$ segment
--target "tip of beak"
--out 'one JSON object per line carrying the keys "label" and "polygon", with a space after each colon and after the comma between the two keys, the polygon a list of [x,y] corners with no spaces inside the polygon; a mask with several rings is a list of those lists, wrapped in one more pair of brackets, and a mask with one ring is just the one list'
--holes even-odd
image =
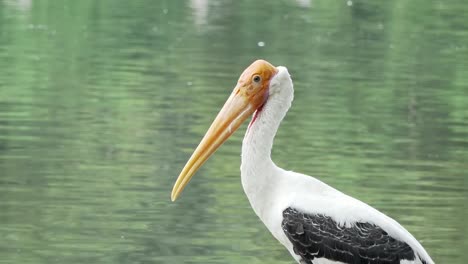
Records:
{"label": "tip of beak", "polygon": [[173,202],[178,198],[178,194],[177,196],[173,191],[171,194],[171,201]]}

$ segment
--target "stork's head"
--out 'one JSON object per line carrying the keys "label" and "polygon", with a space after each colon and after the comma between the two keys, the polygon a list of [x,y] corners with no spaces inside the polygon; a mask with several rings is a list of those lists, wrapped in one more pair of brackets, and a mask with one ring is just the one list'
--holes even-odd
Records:
{"label": "stork's head", "polygon": [[282,81],[288,81],[291,85],[286,85],[292,89],[292,84],[286,68],[282,67],[276,67],[264,60],[257,60],[244,70],[239,79],[235,88],[206,133],[202,140],[181,172],[174,186],[171,196],[172,202],[177,198],[195,173],[203,164],[239,127],[245,120],[264,105],[270,96],[275,96],[280,90]]}
{"label": "stork's head", "polygon": [[264,60],[257,60],[248,67],[244,71],[241,75],[233,92],[233,95],[240,97],[244,99],[245,103],[250,104],[250,106],[254,111],[263,105],[266,101],[268,99],[270,82],[278,70],[272,65],[268,62]]}

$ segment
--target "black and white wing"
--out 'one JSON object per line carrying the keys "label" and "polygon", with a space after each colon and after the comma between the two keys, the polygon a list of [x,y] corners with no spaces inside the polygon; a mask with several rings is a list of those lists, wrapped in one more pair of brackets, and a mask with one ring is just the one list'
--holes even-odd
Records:
{"label": "black and white wing", "polygon": [[355,264],[361,263],[370,264],[401,264],[402,261],[407,261],[403,263],[427,263],[418,258],[413,250],[407,243],[398,240],[394,238],[377,225],[371,223],[361,222],[356,223],[351,227],[345,227],[341,226],[329,216],[318,214],[306,214],[290,207],[283,211],[283,215],[282,228],[288,238],[291,242],[295,253],[301,257],[303,263],[312,264],[314,259],[324,258],[330,260],[344,263]]}

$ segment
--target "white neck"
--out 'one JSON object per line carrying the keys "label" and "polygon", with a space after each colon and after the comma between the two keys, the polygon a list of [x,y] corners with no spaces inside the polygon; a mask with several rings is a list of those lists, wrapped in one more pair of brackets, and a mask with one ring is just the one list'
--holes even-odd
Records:
{"label": "white neck", "polygon": [[278,180],[281,174],[279,169],[273,162],[271,158],[271,151],[274,138],[281,122],[290,107],[293,97],[292,83],[287,73],[287,80],[281,83],[277,83],[278,88],[283,90],[271,95],[261,111],[257,115],[256,119],[248,128],[243,141],[242,150],[241,177],[244,190],[250,202],[252,207],[259,217],[263,218],[265,206],[272,202]]}

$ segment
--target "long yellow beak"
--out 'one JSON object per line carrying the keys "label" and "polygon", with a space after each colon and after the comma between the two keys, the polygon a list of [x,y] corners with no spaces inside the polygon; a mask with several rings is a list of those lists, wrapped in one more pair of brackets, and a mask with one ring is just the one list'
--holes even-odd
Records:
{"label": "long yellow beak", "polygon": [[196,172],[206,161],[240,126],[243,122],[257,110],[260,106],[264,104],[268,96],[268,89],[271,78],[276,74],[277,70],[273,65],[263,60],[257,60],[242,73],[237,85],[211,125],[207,132],[190,158],[181,172],[173,188],[171,195],[171,200],[174,201],[178,198],[185,187]]}
{"label": "long yellow beak", "polygon": [[170,200],[175,201],[179,196],[194,174],[219,147],[226,141],[255,110],[250,104],[245,97],[236,94],[236,89],[234,91],[224,105],[213,122],[205,135],[192,155],[181,172],[173,188]]}

